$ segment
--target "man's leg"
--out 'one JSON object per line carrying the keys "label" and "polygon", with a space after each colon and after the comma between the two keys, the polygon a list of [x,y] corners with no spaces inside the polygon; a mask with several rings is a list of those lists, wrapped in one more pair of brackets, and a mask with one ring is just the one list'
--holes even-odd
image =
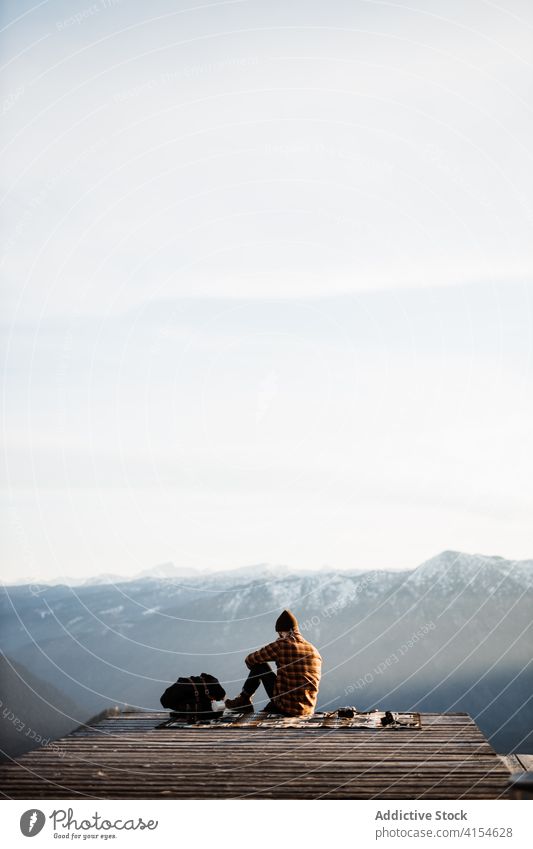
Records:
{"label": "man's leg", "polygon": [[241,694],[234,699],[226,699],[225,703],[227,708],[231,710],[238,710],[253,711],[253,707],[251,698],[262,682],[270,699],[273,694],[276,681],[276,675],[270,667],[268,663],[261,663],[255,665],[250,669],[248,677],[245,682],[242,689]]}
{"label": "man's leg", "polygon": [[274,701],[270,701],[261,711],[262,713],[277,714],[284,716],[290,716],[287,714],[278,707]]}
{"label": "man's leg", "polygon": [[267,662],[256,664],[250,668],[249,674],[243,686],[242,691],[250,697],[255,693],[261,683],[263,683],[267,694],[270,700],[272,698],[276,681],[276,675]]}

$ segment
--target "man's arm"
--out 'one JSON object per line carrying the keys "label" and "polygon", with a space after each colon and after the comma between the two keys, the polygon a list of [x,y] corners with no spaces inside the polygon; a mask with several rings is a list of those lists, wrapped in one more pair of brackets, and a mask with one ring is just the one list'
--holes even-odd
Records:
{"label": "man's arm", "polygon": [[278,656],[279,642],[275,641],[254,652],[250,653],[245,659],[245,664],[249,668],[258,663],[266,662],[276,660]]}

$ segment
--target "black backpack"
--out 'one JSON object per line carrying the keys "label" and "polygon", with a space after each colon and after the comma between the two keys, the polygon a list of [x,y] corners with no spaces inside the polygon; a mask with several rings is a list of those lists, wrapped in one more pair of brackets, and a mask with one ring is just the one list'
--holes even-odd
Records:
{"label": "black backpack", "polygon": [[212,707],[212,700],[219,701],[225,699],[226,693],[216,677],[202,672],[200,676],[181,677],[173,684],[169,686],[161,696],[160,701],[163,708],[170,710],[172,719],[181,719],[191,724],[200,721],[208,721],[220,717],[224,710],[214,711]]}

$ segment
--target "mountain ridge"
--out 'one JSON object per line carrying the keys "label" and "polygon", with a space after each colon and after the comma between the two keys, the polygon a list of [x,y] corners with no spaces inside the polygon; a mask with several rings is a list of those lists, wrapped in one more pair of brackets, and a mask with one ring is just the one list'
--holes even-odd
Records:
{"label": "mountain ridge", "polygon": [[87,587],[102,584],[120,584],[143,580],[158,580],[171,582],[175,579],[187,578],[192,583],[225,581],[230,582],[235,578],[241,578],[246,581],[263,579],[269,580],[281,577],[335,574],[349,576],[364,574],[370,572],[391,572],[401,574],[426,571],[438,565],[448,567],[458,562],[464,567],[473,561],[487,564],[506,563],[522,569],[533,569],[533,559],[510,560],[499,555],[472,554],[453,550],[444,550],[414,568],[402,569],[365,569],[365,567],[341,569],[322,567],[318,569],[299,569],[291,570],[287,565],[274,565],[262,562],[232,569],[208,570],[201,570],[188,567],[177,567],[172,562],[162,563],[129,576],[110,573],[104,573],[88,578],[74,578],[66,576],[37,580],[33,578],[3,582],[4,586],[18,587],[31,585],[48,587],[57,586]]}

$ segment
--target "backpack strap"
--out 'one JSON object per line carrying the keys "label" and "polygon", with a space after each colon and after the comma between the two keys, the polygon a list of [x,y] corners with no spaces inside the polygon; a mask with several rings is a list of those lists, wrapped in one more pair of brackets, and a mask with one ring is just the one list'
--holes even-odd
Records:
{"label": "backpack strap", "polygon": [[212,700],[211,699],[208,688],[208,685],[204,678],[204,674],[202,674],[199,676],[202,682],[204,689],[205,696],[208,701]]}
{"label": "backpack strap", "polygon": [[190,677],[185,679],[186,681],[192,685],[194,697],[196,704],[198,704],[200,699],[198,690],[195,681],[194,681],[192,676]]}

